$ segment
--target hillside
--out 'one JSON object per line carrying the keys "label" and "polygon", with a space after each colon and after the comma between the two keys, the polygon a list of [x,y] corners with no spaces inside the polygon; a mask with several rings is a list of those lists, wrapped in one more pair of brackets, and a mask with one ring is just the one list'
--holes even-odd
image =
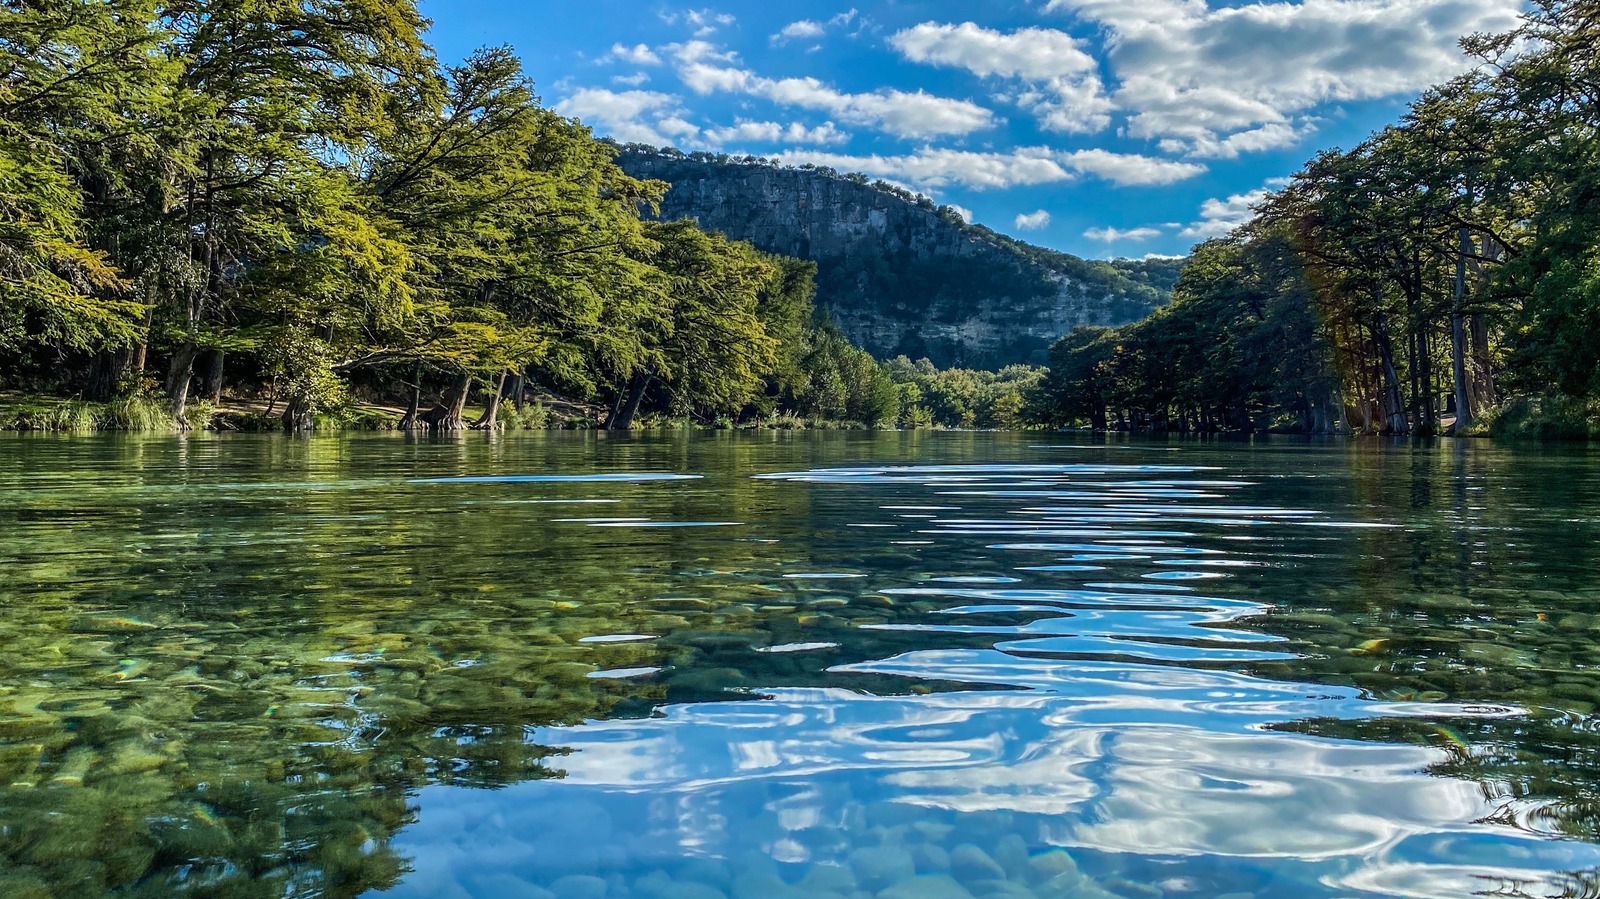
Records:
{"label": "hillside", "polygon": [[888,184],[814,167],[788,168],[753,159],[745,160],[629,145],[616,162],[631,176],[663,180],[673,185],[660,210],[663,219],[696,218],[702,227],[748,242],[765,251],[814,261],[818,266],[818,305],[829,309],[850,339],[879,357],[927,357],[940,366],[991,368],[1019,362],[1043,363],[1050,343],[1082,324],[1116,326],[1140,319],[1168,300],[1181,263],[1174,260],[1092,261],[1024,243],[962,220],[955,211]]}

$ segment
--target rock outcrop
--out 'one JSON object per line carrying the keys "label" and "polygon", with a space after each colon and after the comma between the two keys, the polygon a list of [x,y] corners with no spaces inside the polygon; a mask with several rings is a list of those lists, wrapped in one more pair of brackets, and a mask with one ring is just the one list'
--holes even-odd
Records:
{"label": "rock outcrop", "polygon": [[964,221],[956,211],[887,184],[818,168],[784,168],[769,163],[628,147],[617,160],[628,174],[672,184],[659,213],[665,219],[696,218],[701,226],[749,242],[763,251],[811,260],[818,264],[818,305],[828,309],[851,340],[882,359],[901,354],[947,366],[993,368],[1016,362],[1042,363],[1049,344],[1078,325],[1118,325],[1144,317],[1167,300],[1180,263],[1173,260],[1090,261],[1024,243]]}

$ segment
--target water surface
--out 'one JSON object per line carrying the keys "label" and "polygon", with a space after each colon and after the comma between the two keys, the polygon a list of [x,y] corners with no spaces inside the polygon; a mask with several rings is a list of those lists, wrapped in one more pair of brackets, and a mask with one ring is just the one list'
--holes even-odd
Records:
{"label": "water surface", "polygon": [[1587,449],[1508,449],[1487,444],[1090,442],[1050,435],[729,433],[685,438],[551,433],[427,443],[390,436],[0,439],[0,896],[380,896],[743,899],[802,897],[1592,896],[1600,892],[1599,459]]}

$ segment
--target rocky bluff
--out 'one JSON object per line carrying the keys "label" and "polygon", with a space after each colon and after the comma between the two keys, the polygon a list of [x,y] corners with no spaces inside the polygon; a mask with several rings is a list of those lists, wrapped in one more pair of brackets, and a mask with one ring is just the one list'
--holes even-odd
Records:
{"label": "rocky bluff", "polygon": [[671,183],[660,212],[663,219],[696,218],[701,226],[751,243],[763,251],[815,261],[818,268],[818,305],[829,310],[851,340],[879,357],[927,357],[942,367],[996,368],[1011,363],[1043,363],[1049,344],[1079,325],[1118,325],[1142,318],[1168,300],[1180,263],[1173,260],[1090,261],[1021,242],[962,220],[957,212],[885,183],[821,168],[786,168],[758,161],[628,147],[617,160],[628,175]]}

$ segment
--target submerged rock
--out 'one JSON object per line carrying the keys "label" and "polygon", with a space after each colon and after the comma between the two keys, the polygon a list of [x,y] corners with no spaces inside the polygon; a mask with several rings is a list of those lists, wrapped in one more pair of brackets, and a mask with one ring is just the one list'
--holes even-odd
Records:
{"label": "submerged rock", "polygon": [[498,899],[557,899],[556,894],[547,889],[537,886],[511,874],[502,872],[495,872],[463,878],[474,896],[492,896]]}
{"label": "submerged rock", "polygon": [[589,875],[568,875],[559,878],[550,884],[550,889],[558,899],[604,899],[607,891],[607,882],[601,878]]}
{"label": "submerged rock", "polygon": [[973,894],[958,882],[947,875],[922,875],[898,883],[878,893],[878,899],[974,899]]}
{"label": "submerged rock", "polygon": [[951,860],[949,855],[943,848],[931,843],[915,845],[910,850],[917,873],[921,874],[938,873],[948,873],[951,868]]}
{"label": "submerged rock", "polygon": [[718,860],[699,858],[694,858],[686,861],[677,869],[677,879],[704,883],[725,890],[731,882],[732,876],[727,864]]}
{"label": "submerged rock", "polygon": [[1029,861],[1030,879],[1036,882],[1042,882],[1065,873],[1077,873],[1079,869],[1077,863],[1067,851],[1057,848],[1033,856]]}
{"label": "submerged rock", "polygon": [[1005,872],[1008,879],[1023,880],[1027,878],[1030,859],[1026,842],[1018,833],[1004,835],[998,842],[992,856]]}
{"label": "submerged rock", "polygon": [[1035,887],[1035,895],[1041,899],[1123,899],[1101,887],[1079,871],[1071,871],[1056,876]]}
{"label": "submerged rock", "polygon": [[1020,883],[1009,881],[991,881],[980,883],[970,885],[970,891],[981,899],[1036,899],[1036,894],[1027,887]]}
{"label": "submerged rock", "polygon": [[632,896],[636,899],[728,899],[722,890],[704,883],[686,880],[675,880],[664,872],[657,871],[638,879],[633,885]]}
{"label": "submerged rock", "polygon": [[951,872],[955,878],[963,882],[1001,880],[1005,880],[1007,875],[1004,868],[979,847],[970,843],[963,843],[953,848],[949,855]]}
{"label": "submerged rock", "polygon": [[812,865],[798,886],[809,891],[823,891],[849,895],[857,889],[858,881],[852,870],[842,865],[825,863]]}
{"label": "submerged rock", "polygon": [[878,846],[858,849],[850,854],[850,864],[861,885],[869,889],[881,890],[891,885],[909,880],[916,875],[915,865],[909,852],[899,847],[891,846]]}

